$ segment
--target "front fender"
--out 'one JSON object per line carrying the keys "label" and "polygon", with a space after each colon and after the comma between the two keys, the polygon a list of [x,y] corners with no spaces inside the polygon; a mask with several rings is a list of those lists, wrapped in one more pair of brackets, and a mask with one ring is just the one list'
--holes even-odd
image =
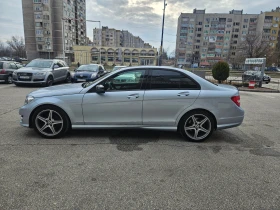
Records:
{"label": "front fender", "polygon": [[68,116],[70,120],[72,125],[79,125],[84,124],[82,109],[82,102],[83,94],[76,94],[74,95],[68,95],[62,96],[37,98],[35,101],[22,107],[21,109],[26,109],[30,110],[28,118],[30,118],[35,110],[39,107],[45,105],[51,105],[56,106],[60,108],[65,111],[65,112]]}

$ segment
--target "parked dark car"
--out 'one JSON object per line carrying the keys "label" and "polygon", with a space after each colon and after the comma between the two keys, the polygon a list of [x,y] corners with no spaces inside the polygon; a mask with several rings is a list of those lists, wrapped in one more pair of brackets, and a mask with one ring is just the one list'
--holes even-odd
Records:
{"label": "parked dark car", "polygon": [[88,64],[86,65],[82,65],[78,68],[76,69],[74,74],[72,77],[72,82],[86,82],[93,81],[102,76],[105,74],[106,74],[106,72],[103,66],[98,64]]}
{"label": "parked dark car", "polygon": [[268,67],[264,69],[267,71],[274,71],[278,72],[280,70],[276,67]]}
{"label": "parked dark car", "polygon": [[22,67],[22,66],[17,65],[17,63],[10,61],[0,61],[0,80],[4,80],[6,82],[4,83],[11,84],[13,81],[13,72],[18,69]]}
{"label": "parked dark car", "polygon": [[[242,81],[252,81],[250,80],[260,81],[261,79],[261,71],[245,71],[242,76]],[[271,80],[271,77],[265,74],[264,74],[263,79],[263,83],[264,81],[267,85]]]}

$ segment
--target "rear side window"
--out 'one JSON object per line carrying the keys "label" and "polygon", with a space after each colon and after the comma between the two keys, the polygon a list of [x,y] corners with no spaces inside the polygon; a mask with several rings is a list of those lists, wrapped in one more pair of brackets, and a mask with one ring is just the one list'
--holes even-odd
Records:
{"label": "rear side window", "polygon": [[2,62],[0,62],[0,69],[3,69],[4,63]]}
{"label": "rear side window", "polygon": [[201,89],[200,88],[199,84],[192,79],[186,75],[180,72],[168,70],[152,70],[151,73],[150,80],[149,78],[150,83],[147,89],[158,90],[162,90],[185,89],[189,90],[190,89],[197,90]]}

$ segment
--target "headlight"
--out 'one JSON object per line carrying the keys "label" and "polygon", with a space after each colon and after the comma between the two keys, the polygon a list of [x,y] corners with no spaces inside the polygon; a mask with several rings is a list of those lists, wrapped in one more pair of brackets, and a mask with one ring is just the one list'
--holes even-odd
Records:
{"label": "headlight", "polygon": [[27,96],[25,100],[25,105],[28,104],[34,100],[34,97],[32,96]]}
{"label": "headlight", "polygon": [[95,78],[97,75],[98,74],[94,73],[91,75],[91,78]]}
{"label": "headlight", "polygon": [[35,76],[42,76],[46,75],[46,72],[41,72],[37,73],[34,73]]}

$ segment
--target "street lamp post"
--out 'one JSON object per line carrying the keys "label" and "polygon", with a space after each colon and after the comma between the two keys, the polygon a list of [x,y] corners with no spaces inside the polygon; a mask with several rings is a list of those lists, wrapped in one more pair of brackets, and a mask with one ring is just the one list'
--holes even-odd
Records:
{"label": "street lamp post", "polygon": [[100,48],[99,50],[100,64],[102,63],[101,60],[101,54],[102,40],[102,32],[101,25],[101,21],[87,20],[85,21],[90,22],[98,22],[99,23],[100,35],[100,40],[99,44]]}
{"label": "street lamp post", "polygon": [[48,48],[49,58],[50,60],[50,42],[47,42]]}
{"label": "street lamp post", "polygon": [[159,62],[159,66],[161,66],[162,60],[163,45],[163,38],[164,30],[165,16],[166,5],[167,6],[166,0],[164,0],[164,4],[163,15],[162,27],[161,42],[160,53],[159,57],[160,55],[159,59],[160,57]]}

